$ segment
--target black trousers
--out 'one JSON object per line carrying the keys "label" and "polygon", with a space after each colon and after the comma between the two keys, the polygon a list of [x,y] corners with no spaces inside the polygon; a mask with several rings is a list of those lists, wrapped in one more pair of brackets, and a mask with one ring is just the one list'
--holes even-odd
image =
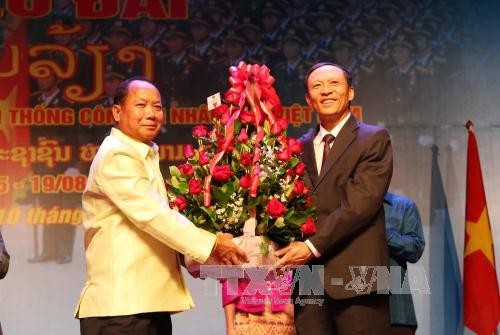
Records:
{"label": "black trousers", "polygon": [[348,299],[336,300],[331,298],[326,295],[322,296],[300,296],[299,299],[295,298],[295,322],[297,335],[385,335],[389,334],[390,325],[389,302],[389,295],[367,294]]}
{"label": "black trousers", "polygon": [[159,312],[157,313],[145,313],[122,316],[104,317],[96,317],[82,318],[80,321],[80,327],[81,335],[172,335],[172,326],[170,314],[166,312]]}

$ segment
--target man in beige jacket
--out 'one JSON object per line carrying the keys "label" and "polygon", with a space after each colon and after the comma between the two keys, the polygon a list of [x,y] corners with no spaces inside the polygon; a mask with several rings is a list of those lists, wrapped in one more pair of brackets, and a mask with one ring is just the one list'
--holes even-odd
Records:
{"label": "man in beige jacket", "polygon": [[164,119],[164,114],[159,90],[146,80],[131,78],[119,86],[113,109],[113,115],[117,125],[103,142],[92,164],[83,198],[87,278],[75,315],[80,321],[81,335],[109,334],[152,335],[172,334],[170,313],[187,310],[195,306],[180,272],[179,252],[203,263],[210,255],[219,264],[239,264],[247,259],[245,254],[224,235],[217,236],[196,227],[182,215],[169,208],[164,181],[159,168],[158,146],[151,141],[157,136]]}

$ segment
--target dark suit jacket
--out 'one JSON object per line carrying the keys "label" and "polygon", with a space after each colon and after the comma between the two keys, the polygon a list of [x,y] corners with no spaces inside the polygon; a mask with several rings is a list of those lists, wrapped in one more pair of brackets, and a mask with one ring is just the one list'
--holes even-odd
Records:
{"label": "dark suit jacket", "polygon": [[[313,201],[317,208],[318,221],[316,234],[308,239],[323,256],[313,259],[311,263],[324,265],[325,291],[331,298],[338,299],[348,298],[375,291],[379,285],[386,287],[385,283],[374,283],[370,288],[357,285],[358,291],[353,288],[353,275],[359,276],[360,266],[389,266],[389,255],[385,232],[383,200],[391,180],[393,164],[391,142],[388,132],[381,128],[363,123],[350,116],[335,140],[320,175],[318,177],[314,151],[313,140],[317,132],[313,130],[302,137],[304,142],[302,158],[307,165],[306,182],[311,186]],[[373,271],[369,269],[365,280],[370,281]]]}

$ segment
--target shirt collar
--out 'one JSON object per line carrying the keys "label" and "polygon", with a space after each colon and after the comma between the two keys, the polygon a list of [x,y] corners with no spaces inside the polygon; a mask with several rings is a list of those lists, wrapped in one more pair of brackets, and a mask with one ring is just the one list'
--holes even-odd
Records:
{"label": "shirt collar", "polygon": [[151,141],[149,145],[135,139],[125,134],[117,128],[113,127],[111,130],[111,136],[115,137],[125,142],[131,146],[140,154],[141,158],[145,158],[150,154],[152,159],[154,157],[158,154],[158,145]]}
{"label": "shirt collar", "polygon": [[331,131],[327,131],[322,125],[320,125],[318,133],[314,139],[314,144],[318,144],[322,141],[324,136],[327,134],[331,134],[336,138],[343,127],[351,115],[350,111]]}

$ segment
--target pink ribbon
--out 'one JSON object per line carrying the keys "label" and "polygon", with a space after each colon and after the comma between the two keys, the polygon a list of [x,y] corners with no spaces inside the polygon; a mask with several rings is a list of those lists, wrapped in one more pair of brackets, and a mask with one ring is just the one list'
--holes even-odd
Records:
{"label": "pink ribbon", "polygon": [[279,98],[276,92],[272,86],[275,80],[270,74],[270,70],[264,65],[252,65],[241,62],[237,67],[233,66],[229,68],[230,76],[229,80],[231,87],[226,94],[226,97],[231,97],[231,103],[237,102],[238,107],[227,122],[225,128],[225,140],[220,149],[214,156],[209,164],[209,174],[205,177],[204,184],[204,206],[210,206],[211,198],[210,189],[213,170],[217,164],[222,158],[227,149],[234,138],[234,123],[240,116],[241,112],[245,106],[245,100],[254,114],[256,130],[257,130],[254,149],[253,164],[251,172],[252,182],[249,191],[250,196],[255,197],[260,183],[260,175],[261,170],[258,163],[260,159],[260,143],[264,137],[264,129],[261,125],[266,117],[272,126],[276,121],[276,117],[281,115],[282,110]]}

